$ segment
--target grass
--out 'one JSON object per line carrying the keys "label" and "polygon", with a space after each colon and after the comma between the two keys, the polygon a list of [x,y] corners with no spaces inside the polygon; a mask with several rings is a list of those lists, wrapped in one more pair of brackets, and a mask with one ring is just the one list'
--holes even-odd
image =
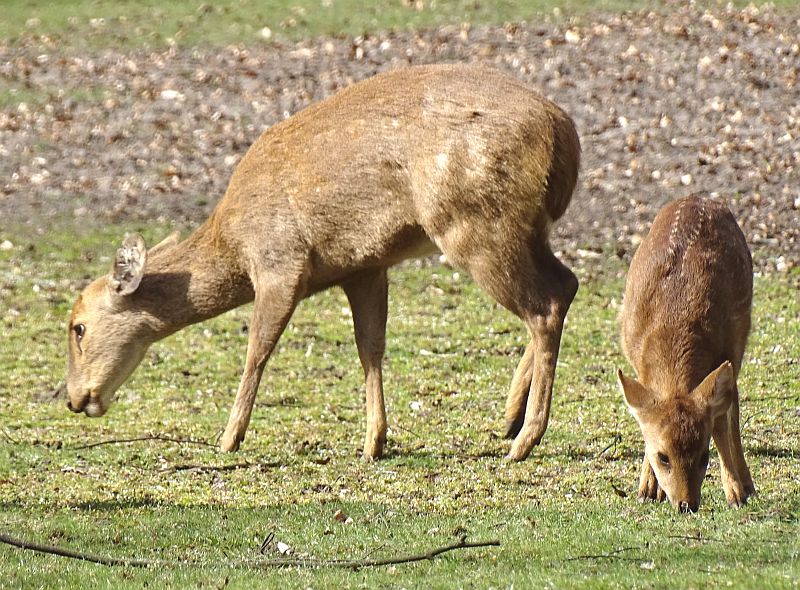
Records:
{"label": "grass", "polygon": [[[798,273],[756,277],[754,326],[741,379],[745,448],[760,495],[745,508],[731,511],[725,504],[714,454],[699,514],[681,517],[665,505],[641,505],[634,501],[641,443],[634,421],[626,413],[612,376],[615,366],[625,366],[618,347],[616,316],[626,268],[612,255],[577,268],[584,281],[569,317],[560,357],[552,419],[544,442],[522,465],[502,462],[508,443],[501,439],[503,398],[526,337],[519,322],[488,299],[467,277],[430,262],[403,265],[392,273],[388,348],[385,370],[390,436],[387,459],[367,465],[357,458],[363,434],[362,381],[344,296],[336,289],[303,302],[266,370],[249,435],[238,455],[223,455],[205,446],[149,441],[74,449],[82,444],[154,434],[211,441],[224,426],[243,362],[248,306],[185,330],[154,346],[104,418],[92,420],[70,414],[51,394],[64,375],[65,319],[77,291],[88,279],[105,271],[115,244],[125,230],[142,230],[151,244],[173,228],[110,227],[96,233],[64,226],[40,234],[27,228],[5,228],[1,237],[15,246],[0,253],[0,290],[3,337],[0,352],[0,528],[10,534],[107,555],[205,561],[210,566],[152,570],[104,567],[0,547],[0,579],[10,587],[96,586],[113,587],[253,587],[540,587],[797,587],[800,502],[796,471],[800,437],[796,411],[800,397]],[[463,531],[473,540],[499,538],[502,547],[452,553],[431,562],[368,570],[287,570],[255,572],[229,565],[234,560],[258,557],[259,545],[270,532],[299,553],[321,558],[388,557],[448,544]],[[226,471],[169,470],[184,464],[223,466],[245,462],[257,466]],[[348,525],[333,518],[338,509],[353,519]]]}
{"label": "grass", "polygon": [[[555,10],[553,0],[499,0],[491,2],[467,0],[223,0],[216,2],[189,0],[166,2],[155,0],[73,0],[58,2],[39,0],[4,0],[4,17],[0,22],[0,38],[14,43],[33,38],[62,51],[68,47],[75,49],[110,47],[127,48],[143,46],[157,48],[176,44],[186,46],[238,43],[252,44],[265,41],[262,31],[267,28],[270,32],[269,40],[290,41],[323,35],[355,35],[384,30],[409,30],[446,24],[501,24],[505,22],[545,22],[551,18],[580,17],[591,12],[641,9],[670,10],[664,4],[655,0],[563,0]],[[777,6],[794,6],[794,0],[777,0]],[[727,3],[711,0],[705,4],[722,7]],[[747,1],[741,0],[734,4],[745,5]]]}
{"label": "grass", "polygon": [[[169,226],[80,228],[67,225],[40,229],[0,225],[0,239],[14,245],[0,254],[0,532],[111,556],[199,560],[208,566],[154,569],[110,568],[0,547],[0,587],[185,587],[667,588],[682,587],[797,588],[800,497],[797,474],[800,335],[797,331],[799,272],[756,277],[754,327],[740,380],[746,453],[760,493],[746,508],[731,511],[725,504],[714,454],[699,514],[681,517],[665,505],[641,505],[634,501],[642,441],[632,418],[626,413],[612,376],[615,366],[626,366],[619,350],[616,317],[624,280],[625,265],[610,253],[577,269],[583,281],[564,334],[550,427],[542,445],[522,465],[502,462],[509,443],[501,439],[503,398],[527,337],[520,323],[489,300],[467,277],[430,262],[403,265],[392,273],[388,346],[385,373],[390,433],[387,459],[369,465],[357,459],[363,434],[362,381],[344,296],[337,289],[312,298],[299,308],[266,371],[248,437],[238,455],[223,455],[206,446],[149,441],[75,449],[80,445],[152,434],[212,442],[225,424],[243,363],[249,307],[185,330],[153,347],[106,417],[94,421],[70,414],[53,393],[65,377],[66,317],[80,287],[110,266],[110,256],[124,231],[141,230],[152,244],[172,230]],[[442,23],[522,21],[553,14],[551,2],[422,2],[420,11],[399,1],[257,2],[250,0],[155,2],[75,0],[53,3],[5,0],[0,28],[3,43],[42,43],[61,52],[151,46],[264,42],[259,32],[267,25],[278,42],[319,35],[431,26]],[[431,562],[368,570],[280,570],[254,573],[231,562],[254,558],[269,532],[301,554],[339,558],[393,556],[446,545],[465,532],[471,540],[498,538],[502,547],[452,553]],[[630,3],[571,0],[561,3],[563,15],[632,7]],[[28,89],[0,89],[0,107],[37,100]],[[246,462],[254,467],[226,470],[174,470],[181,465],[231,466]],[[338,510],[353,519],[348,525],[333,516]]]}

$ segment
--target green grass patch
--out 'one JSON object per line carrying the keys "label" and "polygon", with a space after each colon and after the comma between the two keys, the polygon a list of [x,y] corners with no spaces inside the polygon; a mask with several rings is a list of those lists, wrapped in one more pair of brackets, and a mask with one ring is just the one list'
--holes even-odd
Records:
{"label": "green grass patch", "polygon": [[[5,0],[3,7],[4,17],[0,22],[0,38],[13,43],[31,37],[56,44],[63,49],[65,45],[78,49],[105,47],[124,48],[146,46],[157,48],[170,44],[189,46],[240,43],[250,44],[266,40],[262,33],[266,27],[271,33],[269,40],[295,40],[326,35],[358,35],[389,30],[400,31],[450,24],[502,24],[506,22],[540,22],[568,17],[581,18],[590,13],[641,9],[668,10],[663,4],[654,0],[560,0],[499,0],[491,2],[467,0],[223,0],[216,2],[185,0],[162,2],[155,0],[68,0],[57,2],[18,0]],[[778,0],[778,6],[792,7],[795,0]],[[721,6],[725,4],[711,1],[710,6]]]}
{"label": "green grass patch", "polygon": [[[212,442],[225,424],[244,358],[249,305],[185,330],[153,346],[134,376],[122,387],[107,416],[93,420],[69,413],[53,392],[65,376],[66,317],[79,288],[106,269],[124,231],[143,230],[153,244],[173,227],[108,227],[96,233],[65,226],[40,233],[31,228],[4,228],[1,238],[15,245],[0,254],[0,531],[109,556],[202,561],[206,566],[152,569],[111,568],[0,547],[0,579],[9,587],[209,587],[357,587],[737,587],[784,588],[797,586],[800,500],[796,471],[800,439],[797,412],[800,395],[798,273],[755,277],[754,327],[740,380],[744,445],[759,494],[747,507],[733,511],[726,506],[714,453],[699,514],[681,517],[667,505],[639,505],[635,499],[642,440],[633,419],[626,413],[612,375],[622,365],[616,319],[624,281],[625,265],[611,254],[577,271],[585,279],[569,315],[560,357],[551,422],[543,444],[521,465],[502,461],[509,444],[501,438],[503,398],[527,337],[521,323],[486,297],[463,273],[430,262],[405,264],[392,271],[385,382],[390,430],[387,459],[367,465],[358,458],[364,427],[362,376],[343,293],[334,289],[302,303],[266,369],[248,436],[239,454],[222,454],[210,447],[152,440],[75,449],[80,445],[152,434]],[[290,570],[256,572],[234,566],[237,560],[257,558],[261,542],[270,532],[298,553],[320,558],[393,557],[449,544],[463,532],[472,540],[498,538],[502,547],[454,552],[431,562],[368,570]],[[229,466],[228,470],[182,469],[187,466]],[[333,517],[339,509],[353,520],[349,525]]]}

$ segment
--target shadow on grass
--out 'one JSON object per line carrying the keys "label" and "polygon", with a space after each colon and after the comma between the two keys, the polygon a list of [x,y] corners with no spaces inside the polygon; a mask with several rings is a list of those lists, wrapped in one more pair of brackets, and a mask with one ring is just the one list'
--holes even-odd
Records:
{"label": "shadow on grass", "polygon": [[[155,499],[142,498],[138,499],[116,501],[106,500],[94,502],[89,501],[61,504],[58,508],[59,510],[64,509],[84,511],[113,511],[139,509],[167,508],[171,509],[187,507],[187,509],[198,508],[211,508],[212,506],[205,504],[187,505],[181,504],[179,505]],[[23,501],[6,501],[0,503],[0,513],[10,513],[14,511],[25,510],[30,510],[30,504]]]}
{"label": "shadow on grass", "polygon": [[748,455],[766,456],[767,457],[793,459],[800,456],[800,449],[790,447],[782,448],[771,445],[759,445],[759,446],[747,448],[745,452]]}

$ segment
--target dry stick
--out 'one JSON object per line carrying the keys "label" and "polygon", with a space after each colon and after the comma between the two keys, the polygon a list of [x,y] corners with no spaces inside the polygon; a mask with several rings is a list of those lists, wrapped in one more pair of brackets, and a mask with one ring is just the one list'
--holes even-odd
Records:
{"label": "dry stick", "polygon": [[692,536],[688,535],[671,535],[671,536],[666,537],[670,539],[689,540],[701,542],[719,542],[719,539],[714,538],[710,537]]}
{"label": "dry stick", "polygon": [[214,465],[188,464],[181,464],[161,469],[161,472],[194,471],[204,472],[209,471],[231,471],[240,469],[257,468],[276,468],[281,467],[281,464],[276,462],[266,462],[258,463],[245,462],[218,466]]}
{"label": "dry stick", "polygon": [[19,441],[18,441],[12,437],[10,433],[4,428],[3,427],[0,431],[4,436],[7,440],[14,444],[19,444]]}
{"label": "dry stick", "polygon": [[615,446],[622,441],[622,436],[618,434],[614,436],[612,442],[610,443],[594,456],[598,458],[611,448]]}
{"label": "dry stick", "polygon": [[588,559],[620,559],[633,561],[637,561],[641,558],[629,558],[618,555],[619,553],[641,548],[639,547],[624,547],[607,553],[588,555],[583,555],[567,558],[563,561],[574,561]]}
{"label": "dry stick", "polygon": [[72,447],[68,450],[82,450],[110,444],[124,444],[150,440],[175,443],[184,444],[192,444],[206,446],[216,448],[216,446],[205,441],[186,439],[174,438],[162,435],[147,435],[143,436],[125,439],[111,439],[74,447]]}
{"label": "dry stick", "polygon": [[19,539],[0,532],[0,542],[19,548],[110,566],[137,567],[176,567],[185,566],[208,567],[240,567],[252,569],[281,568],[295,567],[306,568],[332,567],[350,569],[391,565],[431,560],[444,553],[460,549],[500,546],[500,540],[478,542],[467,542],[464,536],[457,543],[434,549],[424,553],[384,559],[345,560],[293,559],[277,559],[213,562],[151,560],[131,558],[116,558],[96,555],[56,546],[47,545]]}

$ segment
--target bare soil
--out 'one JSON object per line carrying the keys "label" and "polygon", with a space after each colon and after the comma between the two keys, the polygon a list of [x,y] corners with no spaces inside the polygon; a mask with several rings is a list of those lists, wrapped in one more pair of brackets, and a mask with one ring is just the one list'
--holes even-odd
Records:
{"label": "bare soil", "polygon": [[56,219],[74,219],[78,224],[126,223],[143,225],[147,219],[194,224],[205,218],[223,194],[233,167],[256,137],[270,125],[349,84],[387,69],[432,62],[482,62],[514,74],[563,106],[574,117],[583,141],[582,177],[570,208],[554,233],[555,246],[567,258],[612,252],[627,258],[662,204],[690,193],[726,200],[742,225],[760,269],[786,271],[800,261],[800,10],[720,9],[711,13],[685,6],[668,15],[636,13],[585,18],[583,24],[511,25],[503,27],[455,27],[412,33],[389,33],[357,38],[325,38],[302,43],[147,51],[101,51],[91,55],[71,55],[53,46],[43,50],[41,40],[0,47],[0,82],[19,99],[0,101],[0,220],[43,226]]}

